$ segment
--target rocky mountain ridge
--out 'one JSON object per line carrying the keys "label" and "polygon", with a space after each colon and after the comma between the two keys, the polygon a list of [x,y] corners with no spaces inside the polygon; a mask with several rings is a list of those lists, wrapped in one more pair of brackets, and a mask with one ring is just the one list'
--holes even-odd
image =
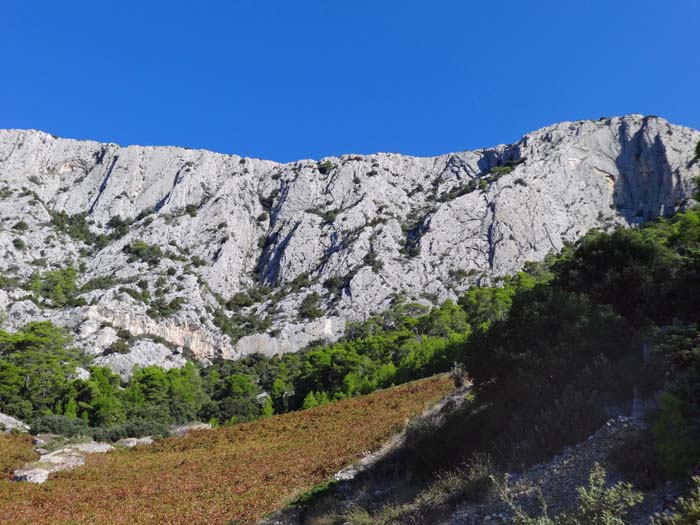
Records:
{"label": "rocky mountain ridge", "polygon": [[[387,307],[398,296],[431,304],[454,298],[470,286],[519,270],[526,261],[538,261],[595,227],[633,226],[688,206],[700,165],[691,158],[700,132],[673,125],[658,117],[633,116],[561,123],[528,134],[515,144],[425,158],[393,154],[347,155],[285,164],[173,147],[139,147],[60,139],[39,131],[0,130],[0,305],[2,328],[15,329],[30,320],[49,319],[74,331],[77,345],[126,377],[134,365],[182,366],[187,359],[235,358],[257,352],[269,354],[295,351],[318,339],[333,340],[341,336],[348,321],[359,321]],[[63,302],[52,281],[42,295],[41,275],[75,266],[77,286],[72,300]]]}

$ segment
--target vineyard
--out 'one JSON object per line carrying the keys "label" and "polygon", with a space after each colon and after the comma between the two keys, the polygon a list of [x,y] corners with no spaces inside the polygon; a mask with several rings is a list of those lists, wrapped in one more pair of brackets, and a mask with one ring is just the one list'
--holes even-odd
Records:
{"label": "vineyard", "polygon": [[[447,377],[440,376],[311,409],[209,431],[200,431],[183,438],[167,438],[149,446],[88,457],[87,465],[74,471],[61,473],[42,486],[0,481],[0,521],[19,524],[118,523],[143,524],[252,523],[333,475],[337,471],[378,447],[417,414],[446,395],[452,387]],[[5,438],[0,449],[0,465],[5,473],[32,455],[26,438]]]}
{"label": "vineyard", "polygon": [[[0,435],[0,480],[6,480],[11,474],[15,470],[27,463],[37,459],[38,455],[33,451],[32,438],[26,435]],[[5,483],[0,481],[4,488]],[[2,514],[0,514],[0,518],[2,518]],[[0,519],[0,522],[4,521]]]}

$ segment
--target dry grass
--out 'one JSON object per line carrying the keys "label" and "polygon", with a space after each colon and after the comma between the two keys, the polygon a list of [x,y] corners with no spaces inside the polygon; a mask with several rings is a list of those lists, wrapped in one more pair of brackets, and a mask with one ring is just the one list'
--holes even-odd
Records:
{"label": "dry grass", "polygon": [[338,505],[332,494],[317,501],[316,505],[305,510],[305,523],[312,525],[377,525],[426,524],[444,521],[453,510],[456,504],[465,502],[480,503],[491,501],[497,497],[497,488],[491,477],[496,473],[489,457],[485,455],[476,454],[467,462],[456,469],[439,473],[432,482],[423,487],[409,480],[398,487],[394,486],[391,492],[386,492],[381,504],[373,494],[367,499],[368,491],[364,488],[353,501]]}
{"label": "dry grass", "polygon": [[252,523],[317,484],[370,451],[376,449],[411,418],[448,393],[453,388],[448,378],[441,376],[308,410],[210,431],[198,432],[184,438],[169,438],[147,447],[89,456],[86,466],[74,471],[61,473],[44,485],[36,486],[0,481],[0,521],[21,524],[111,523],[146,524],[174,524],[225,523],[232,519],[237,523]]}
{"label": "dry grass", "polygon": [[[29,462],[38,458],[38,455],[34,452],[31,437],[26,435],[13,435],[0,435],[0,479],[8,479],[12,472]],[[0,522],[2,517],[0,514]]]}

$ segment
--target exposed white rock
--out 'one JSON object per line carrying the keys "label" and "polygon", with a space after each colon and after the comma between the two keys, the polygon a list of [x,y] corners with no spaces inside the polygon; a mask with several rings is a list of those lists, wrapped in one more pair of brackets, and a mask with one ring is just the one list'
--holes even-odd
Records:
{"label": "exposed white rock", "polygon": [[82,367],[77,367],[73,375],[73,378],[78,379],[85,381],[89,379],[91,374],[90,375],[90,371]]}
{"label": "exposed white rock", "polygon": [[8,433],[12,431],[29,432],[29,426],[25,423],[11,416],[1,413],[0,414],[0,432]]}
{"label": "exposed white rock", "polygon": [[85,442],[87,443],[72,444],[58,449],[52,452],[42,454],[38,460],[14,472],[12,477],[16,481],[21,481],[33,483],[43,483],[47,481],[50,474],[65,470],[70,470],[83,465],[87,454],[100,453],[105,453],[115,449],[112,445],[96,442]]}
{"label": "exposed white rock", "polygon": [[38,484],[45,483],[48,479],[50,471],[46,469],[37,467],[32,467],[30,468],[25,468],[18,470],[13,473],[13,480],[19,482],[26,482]]}
{"label": "exposed white rock", "polygon": [[115,444],[117,447],[132,448],[138,446],[145,445],[149,445],[153,443],[153,438],[148,436],[140,438],[124,438],[116,442]]}
{"label": "exposed white rock", "polygon": [[209,430],[213,429],[210,423],[193,423],[186,425],[173,427],[171,430],[173,435],[178,437],[182,437],[193,431]]}
{"label": "exposed white rock", "polygon": [[[38,131],[3,130],[0,139],[0,273],[23,282],[35,272],[84,263],[79,276],[80,285],[99,277],[102,281],[83,294],[86,307],[53,309],[47,299],[35,304],[19,286],[0,294],[0,320],[4,329],[15,329],[32,319],[49,319],[74,331],[76,344],[125,376],[133,365],[181,366],[186,360],[171,349],[204,360],[220,357],[233,359],[255,352],[270,354],[294,351],[317,339],[333,340],[342,335],[346,322],[360,320],[387,307],[398,295],[428,304],[455,297],[473,284],[516,271],[528,260],[539,260],[594,227],[633,226],[688,206],[700,162],[691,162],[700,133],[653,117],[631,115],[620,118],[561,123],[530,133],[514,144],[423,159],[387,153],[326,158],[322,164],[308,159],[287,164],[173,147],[139,147],[60,139]],[[116,217],[133,220],[126,234],[98,250],[59,231],[50,221],[52,213],[85,214],[94,234],[114,234],[107,222]],[[225,315],[270,319],[269,327],[250,330],[234,342],[214,324],[218,310]],[[119,339],[119,330],[153,341],[126,354],[101,355]],[[137,239],[159,247],[163,255],[151,264],[122,251]],[[251,306],[221,305],[237,292],[260,288],[262,282],[272,290]],[[298,306],[312,291],[319,294],[322,319],[300,319]],[[140,299],[141,286],[148,290],[150,305]],[[13,228],[21,220],[28,228]]]}
{"label": "exposed white rock", "polygon": [[116,373],[120,374],[126,381],[131,375],[134,367],[143,367],[156,365],[164,369],[179,368],[186,364],[186,359],[181,355],[174,354],[171,350],[162,344],[147,340],[139,340],[130,347],[130,351],[125,354],[115,353],[98,357],[94,361],[96,365],[109,367]]}

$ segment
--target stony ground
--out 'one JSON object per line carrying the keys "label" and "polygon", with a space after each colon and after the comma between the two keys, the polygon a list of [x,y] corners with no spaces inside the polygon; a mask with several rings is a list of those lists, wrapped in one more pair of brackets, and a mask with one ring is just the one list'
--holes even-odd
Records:
{"label": "stony ground", "polygon": [[[643,430],[646,423],[640,418],[618,417],[609,421],[585,441],[564,451],[547,462],[535,465],[519,475],[511,475],[509,483],[516,502],[532,515],[541,514],[540,490],[547,504],[548,512],[550,516],[575,508],[577,504],[577,487],[587,486],[589,474],[596,463],[604,466],[608,473],[608,481],[612,484],[622,480],[634,482],[638,480],[626,478],[611,465],[610,453],[629,442],[635,434]],[[443,525],[482,525],[511,523],[511,512],[504,503],[497,502],[481,505],[461,505]],[[631,525],[648,525],[651,514],[664,510],[678,494],[678,487],[668,483],[662,487],[646,492],[645,500],[633,510],[629,517]],[[635,454],[636,450],[629,450],[628,453]]]}

